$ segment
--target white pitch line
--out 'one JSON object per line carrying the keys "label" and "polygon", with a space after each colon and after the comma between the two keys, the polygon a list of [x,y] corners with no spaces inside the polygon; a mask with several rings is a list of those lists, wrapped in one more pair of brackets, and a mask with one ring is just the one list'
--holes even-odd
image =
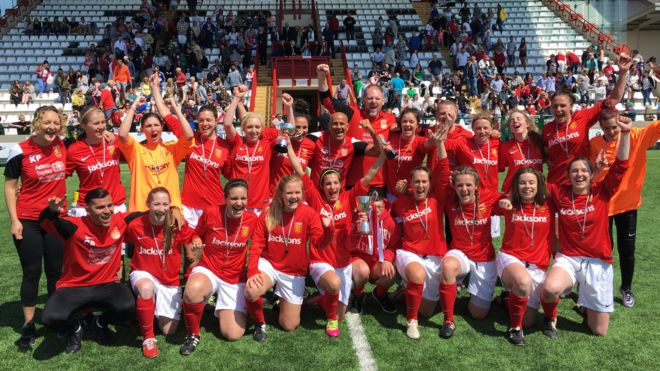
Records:
{"label": "white pitch line", "polygon": [[364,331],[359,314],[353,313],[346,313],[345,317],[348,325],[352,340],[353,347],[355,350],[357,356],[361,371],[376,371],[378,368],[376,363],[370,346]]}

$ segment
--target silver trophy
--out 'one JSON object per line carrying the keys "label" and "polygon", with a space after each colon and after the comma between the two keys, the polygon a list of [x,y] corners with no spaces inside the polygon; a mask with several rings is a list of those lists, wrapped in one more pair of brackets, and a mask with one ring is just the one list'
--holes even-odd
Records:
{"label": "silver trophy", "polygon": [[[359,211],[369,214],[371,210],[371,207],[373,200],[372,196],[364,195],[366,196],[357,196],[356,198],[357,204]],[[357,229],[359,234],[364,235],[371,235],[372,231],[371,230],[371,226],[369,220],[367,220],[358,223]]]}
{"label": "silver trophy", "polygon": [[[288,123],[280,123],[279,128],[281,134],[287,134],[290,140],[298,139],[302,137],[303,133],[296,130],[295,124],[286,122]],[[280,153],[288,153],[287,146],[287,140],[284,138],[280,138],[276,143],[274,147],[275,150]]]}

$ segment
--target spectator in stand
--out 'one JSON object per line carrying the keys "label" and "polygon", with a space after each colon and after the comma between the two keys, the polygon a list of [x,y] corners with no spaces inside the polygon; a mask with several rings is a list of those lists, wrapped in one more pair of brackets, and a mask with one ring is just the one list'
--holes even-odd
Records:
{"label": "spectator in stand", "polygon": [[522,38],[519,47],[518,45],[519,58],[521,62],[522,67],[526,68],[527,66],[527,46],[525,38]]}
{"label": "spectator in stand", "polygon": [[499,4],[497,6],[497,18],[496,22],[499,32],[502,33],[503,31],[503,25],[505,21],[506,21],[508,16],[507,13],[503,7]]}
{"label": "spectator in stand", "polygon": [[122,59],[118,59],[116,64],[113,70],[113,79],[119,86],[120,92],[124,92],[131,82],[132,78],[129,68]]}
{"label": "spectator in stand", "polygon": [[496,49],[494,53],[493,60],[499,74],[503,74],[506,63],[506,57],[502,49]]}
{"label": "spectator in stand", "polygon": [[35,72],[36,76],[36,86],[37,94],[42,94],[47,92],[48,85],[48,81],[52,74],[50,70],[49,64],[47,60],[44,60],[42,64],[38,67]]}
{"label": "spectator in stand", "polygon": [[226,85],[233,89],[233,88],[242,84],[242,77],[238,68],[234,65],[233,64],[228,75],[227,74]]}
{"label": "spectator in stand", "polygon": [[490,86],[492,90],[492,93],[496,96],[500,96],[503,92],[504,85],[504,81],[502,79],[500,74],[495,75],[495,79],[490,82]]}
{"label": "spectator in stand", "polygon": [[643,72],[642,83],[641,82],[642,87],[643,103],[646,106],[651,106],[652,104],[651,97],[651,93],[655,87],[656,83],[653,77],[653,71],[648,70]]}
{"label": "spectator in stand", "polygon": [[342,80],[335,90],[335,97],[340,103],[344,104],[348,104],[348,98],[350,94],[350,88],[346,82],[346,79],[342,79]]}
{"label": "spectator in stand", "polygon": [[339,38],[339,21],[335,14],[331,14],[328,20],[328,26],[330,30],[333,34],[335,40]]}
{"label": "spectator in stand", "polygon": [[460,51],[456,54],[455,59],[455,65],[458,70],[464,70],[468,62],[469,57],[470,59],[470,54],[466,51],[464,47],[460,47]]}
{"label": "spectator in stand", "polygon": [[405,86],[405,81],[401,78],[399,73],[396,73],[394,78],[391,79],[390,84],[394,93],[393,98],[393,102],[392,107],[395,108],[400,106],[401,101],[401,97],[403,93],[403,90]]}
{"label": "spectator in stand", "polygon": [[10,89],[10,102],[13,104],[17,106],[21,102],[22,98],[23,90],[18,80],[15,80]]}
{"label": "spectator in stand", "polygon": [[13,123],[9,123],[8,127],[14,128],[17,130],[17,134],[20,135],[28,135],[30,134],[30,130],[31,122],[25,120],[25,115],[21,113],[18,117],[19,121]]}
{"label": "spectator in stand", "polygon": [[514,40],[513,36],[510,36],[508,42],[506,46],[508,65],[508,66],[512,67],[515,67],[515,60],[516,44]]}
{"label": "spectator in stand", "polygon": [[349,14],[344,18],[343,23],[347,40],[353,40],[355,37],[355,29],[356,21],[354,17],[350,14]]}
{"label": "spectator in stand", "polygon": [[417,31],[413,30],[408,42],[408,46],[411,53],[420,50],[422,45],[421,39]]}
{"label": "spectator in stand", "polygon": [[21,103],[24,104],[28,104],[34,102],[35,92],[35,88],[30,81],[26,81],[23,86],[22,91],[22,96]]}
{"label": "spectator in stand", "polygon": [[105,88],[101,90],[100,100],[99,105],[103,111],[105,116],[106,121],[110,122],[111,117],[113,112],[117,109],[114,96],[113,97],[114,84],[113,80],[109,80]]}
{"label": "spectator in stand", "polygon": [[427,67],[430,73],[431,73],[431,77],[432,81],[441,81],[443,69],[443,65],[441,61],[438,59],[436,55],[433,55],[432,60],[433,61],[429,62]]}
{"label": "spectator in stand", "polygon": [[566,56],[566,60],[568,68],[575,74],[579,72],[581,65],[581,61],[579,57],[574,53],[571,51],[567,51]]}
{"label": "spectator in stand", "polygon": [[557,65],[557,72],[565,72],[567,67],[566,58],[566,57],[560,50],[555,57],[555,61]]}
{"label": "spectator in stand", "polygon": [[[473,55],[469,60],[469,61],[465,67],[465,75],[467,84],[468,92],[469,97],[477,97],[478,95],[477,81],[479,76],[479,72],[478,63],[477,64],[476,59]],[[460,87],[456,90],[460,90]]]}
{"label": "spectator in stand", "polygon": [[184,17],[180,17],[176,25],[177,37],[178,44],[181,46],[185,45],[187,42],[187,35],[190,28],[190,26],[186,18]]}
{"label": "spectator in stand", "polygon": [[384,57],[385,59],[385,54],[382,52],[380,47],[375,47],[374,51],[371,55],[371,59],[373,66],[374,70],[377,67],[383,67]]}

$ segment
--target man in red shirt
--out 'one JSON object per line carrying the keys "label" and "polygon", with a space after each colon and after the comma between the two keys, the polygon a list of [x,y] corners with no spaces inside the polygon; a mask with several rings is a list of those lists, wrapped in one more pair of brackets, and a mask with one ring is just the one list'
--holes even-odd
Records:
{"label": "man in red shirt", "polygon": [[73,320],[74,316],[81,308],[96,307],[102,308],[106,311],[94,321],[101,342],[109,343],[111,334],[107,326],[116,319],[126,319],[135,315],[135,301],[130,290],[119,281],[118,273],[121,265],[121,248],[128,219],[139,214],[114,214],[114,203],[108,191],[98,187],[87,194],[85,200],[88,216],[80,218],[59,216],[64,210],[64,199],[57,197],[51,197],[47,208],[42,211],[39,219],[43,229],[64,241],[63,273],[58,282],[55,291],[46,303],[42,317],[44,325],[59,331],[70,331],[65,350],[68,354],[80,350],[83,333],[83,328],[79,320]]}
{"label": "man in red shirt", "polygon": [[[346,105],[337,100],[333,99],[327,81],[330,70],[328,65],[322,64],[317,67],[317,72],[319,96],[325,108],[331,112],[342,111],[347,115],[350,121],[348,135],[367,144],[368,148],[373,148],[373,140],[367,131],[363,130],[361,123],[363,119],[368,119],[377,134],[383,138],[388,138],[390,129],[396,126],[396,117],[390,113],[384,112],[382,108],[385,102],[382,89],[377,85],[369,85],[366,90],[362,110],[354,103]],[[378,155],[376,150],[365,153],[369,156],[353,162],[346,183],[349,187],[356,183],[376,161]],[[383,188],[385,184],[382,168],[370,183],[371,187]]]}

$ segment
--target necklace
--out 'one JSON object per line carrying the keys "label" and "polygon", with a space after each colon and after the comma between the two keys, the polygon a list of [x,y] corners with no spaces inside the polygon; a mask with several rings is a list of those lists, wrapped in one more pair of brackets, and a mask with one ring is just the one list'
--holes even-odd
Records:
{"label": "necklace", "polygon": [[223,223],[224,221],[225,236],[225,240],[227,244],[225,257],[225,261],[229,261],[229,253],[235,244],[242,227],[242,225],[244,213],[242,214],[241,215],[238,227],[234,233],[234,237],[232,242],[230,245],[229,240],[227,217],[227,210],[225,205],[224,215],[224,218]]}
{"label": "necklace", "polygon": [[154,240],[156,249],[158,253],[159,257],[161,261],[161,265],[164,272],[167,268],[165,264],[166,257],[165,256],[165,251],[160,249],[153,225],[153,224],[150,223],[151,230],[152,232],[152,236]]}
{"label": "necklace", "polygon": [[568,130],[570,123],[566,123],[564,140],[565,139],[564,143],[562,145],[562,141],[559,140],[559,123],[557,123],[555,127],[556,137],[558,143],[567,155],[569,154]]}
{"label": "necklace", "polygon": [[254,160],[253,159],[259,147],[260,141],[261,140],[258,140],[253,151],[251,155],[250,156],[248,145],[246,141],[245,148],[247,157],[246,159],[248,170],[248,181],[251,180],[252,170]]}
{"label": "necklace", "polygon": [[[424,240],[428,240],[429,239],[429,235],[428,226],[429,228],[428,219],[428,213],[426,212],[424,213],[425,221],[422,221],[422,219],[420,213],[417,203],[415,203],[415,210],[416,208],[417,217],[419,220],[421,225],[425,232],[424,239]],[[428,197],[425,201],[425,206],[423,210],[425,212],[428,207]]]}
{"label": "necklace", "polygon": [[283,242],[285,246],[285,254],[288,254],[288,248],[291,231],[295,219],[295,215],[292,215],[292,217],[290,221],[288,232],[285,236],[284,233],[284,222],[282,217],[281,225],[283,237]]}
{"label": "necklace", "polygon": [[[338,149],[335,158],[329,161],[329,167],[327,168],[335,168],[335,165],[338,159],[340,154],[341,154],[341,150]],[[331,138],[328,138],[328,155],[331,159],[332,157],[332,153]]]}
{"label": "necklace", "polygon": [[529,137],[527,137],[527,155],[523,154],[523,152],[521,148],[520,144],[517,140],[516,143],[517,147],[523,159],[523,163],[524,163],[530,159],[531,155],[530,150],[531,152],[531,145]]}
{"label": "necklace", "polygon": [[98,158],[97,158],[93,148],[90,143],[86,140],[85,141],[87,144],[89,148],[91,153],[95,160],[97,165],[99,165],[99,171],[101,178],[102,179],[103,179],[105,170],[102,164],[106,164],[106,148],[105,141],[106,140],[102,139],[103,153],[103,163],[101,164],[99,163]]}
{"label": "necklace", "polygon": [[464,226],[466,230],[470,240],[470,247],[474,246],[473,245],[474,231],[475,227],[476,209],[477,208],[476,201],[477,200],[473,201],[473,213],[471,227],[471,231],[468,225],[468,220],[464,213],[460,199],[458,203],[464,223]]}
{"label": "necklace", "polygon": [[157,179],[157,184],[161,185],[160,173],[163,162],[162,156],[161,155],[163,151],[163,147],[158,144],[159,145],[157,145],[159,157],[158,155],[159,162],[157,164],[151,152],[152,151],[147,148],[147,153],[150,157],[152,164],[151,166],[153,173],[154,171]]}
{"label": "necklace", "polygon": [[481,150],[481,145],[477,144],[476,140],[476,138],[474,142],[479,152],[480,156],[485,163],[484,166],[485,171],[484,178],[488,180],[488,174],[490,159],[490,153],[491,155],[490,146],[490,140],[487,141],[487,158],[485,157],[484,156]]}
{"label": "necklace", "polygon": [[581,231],[580,240],[584,240],[585,236],[586,222],[588,209],[590,196],[590,189],[587,194],[587,198],[585,202],[585,207],[583,211],[583,217],[581,222],[575,206],[574,193],[571,189],[571,198],[573,215],[575,215],[577,223]]}
{"label": "necklace", "polygon": [[525,229],[527,235],[530,237],[531,241],[530,246],[534,247],[535,243],[534,242],[534,232],[536,216],[536,205],[534,202],[533,211],[531,225],[531,234],[530,232],[525,221],[526,216],[524,210],[524,206],[521,206],[520,209],[523,219],[522,223]]}
{"label": "necklace", "polygon": [[210,163],[212,157],[214,152],[215,147],[217,140],[214,139],[213,142],[211,150],[208,158],[205,157],[205,144],[201,135],[200,133],[200,139],[202,150],[202,163],[203,167],[204,175],[206,178],[208,176],[207,171],[208,163]]}

